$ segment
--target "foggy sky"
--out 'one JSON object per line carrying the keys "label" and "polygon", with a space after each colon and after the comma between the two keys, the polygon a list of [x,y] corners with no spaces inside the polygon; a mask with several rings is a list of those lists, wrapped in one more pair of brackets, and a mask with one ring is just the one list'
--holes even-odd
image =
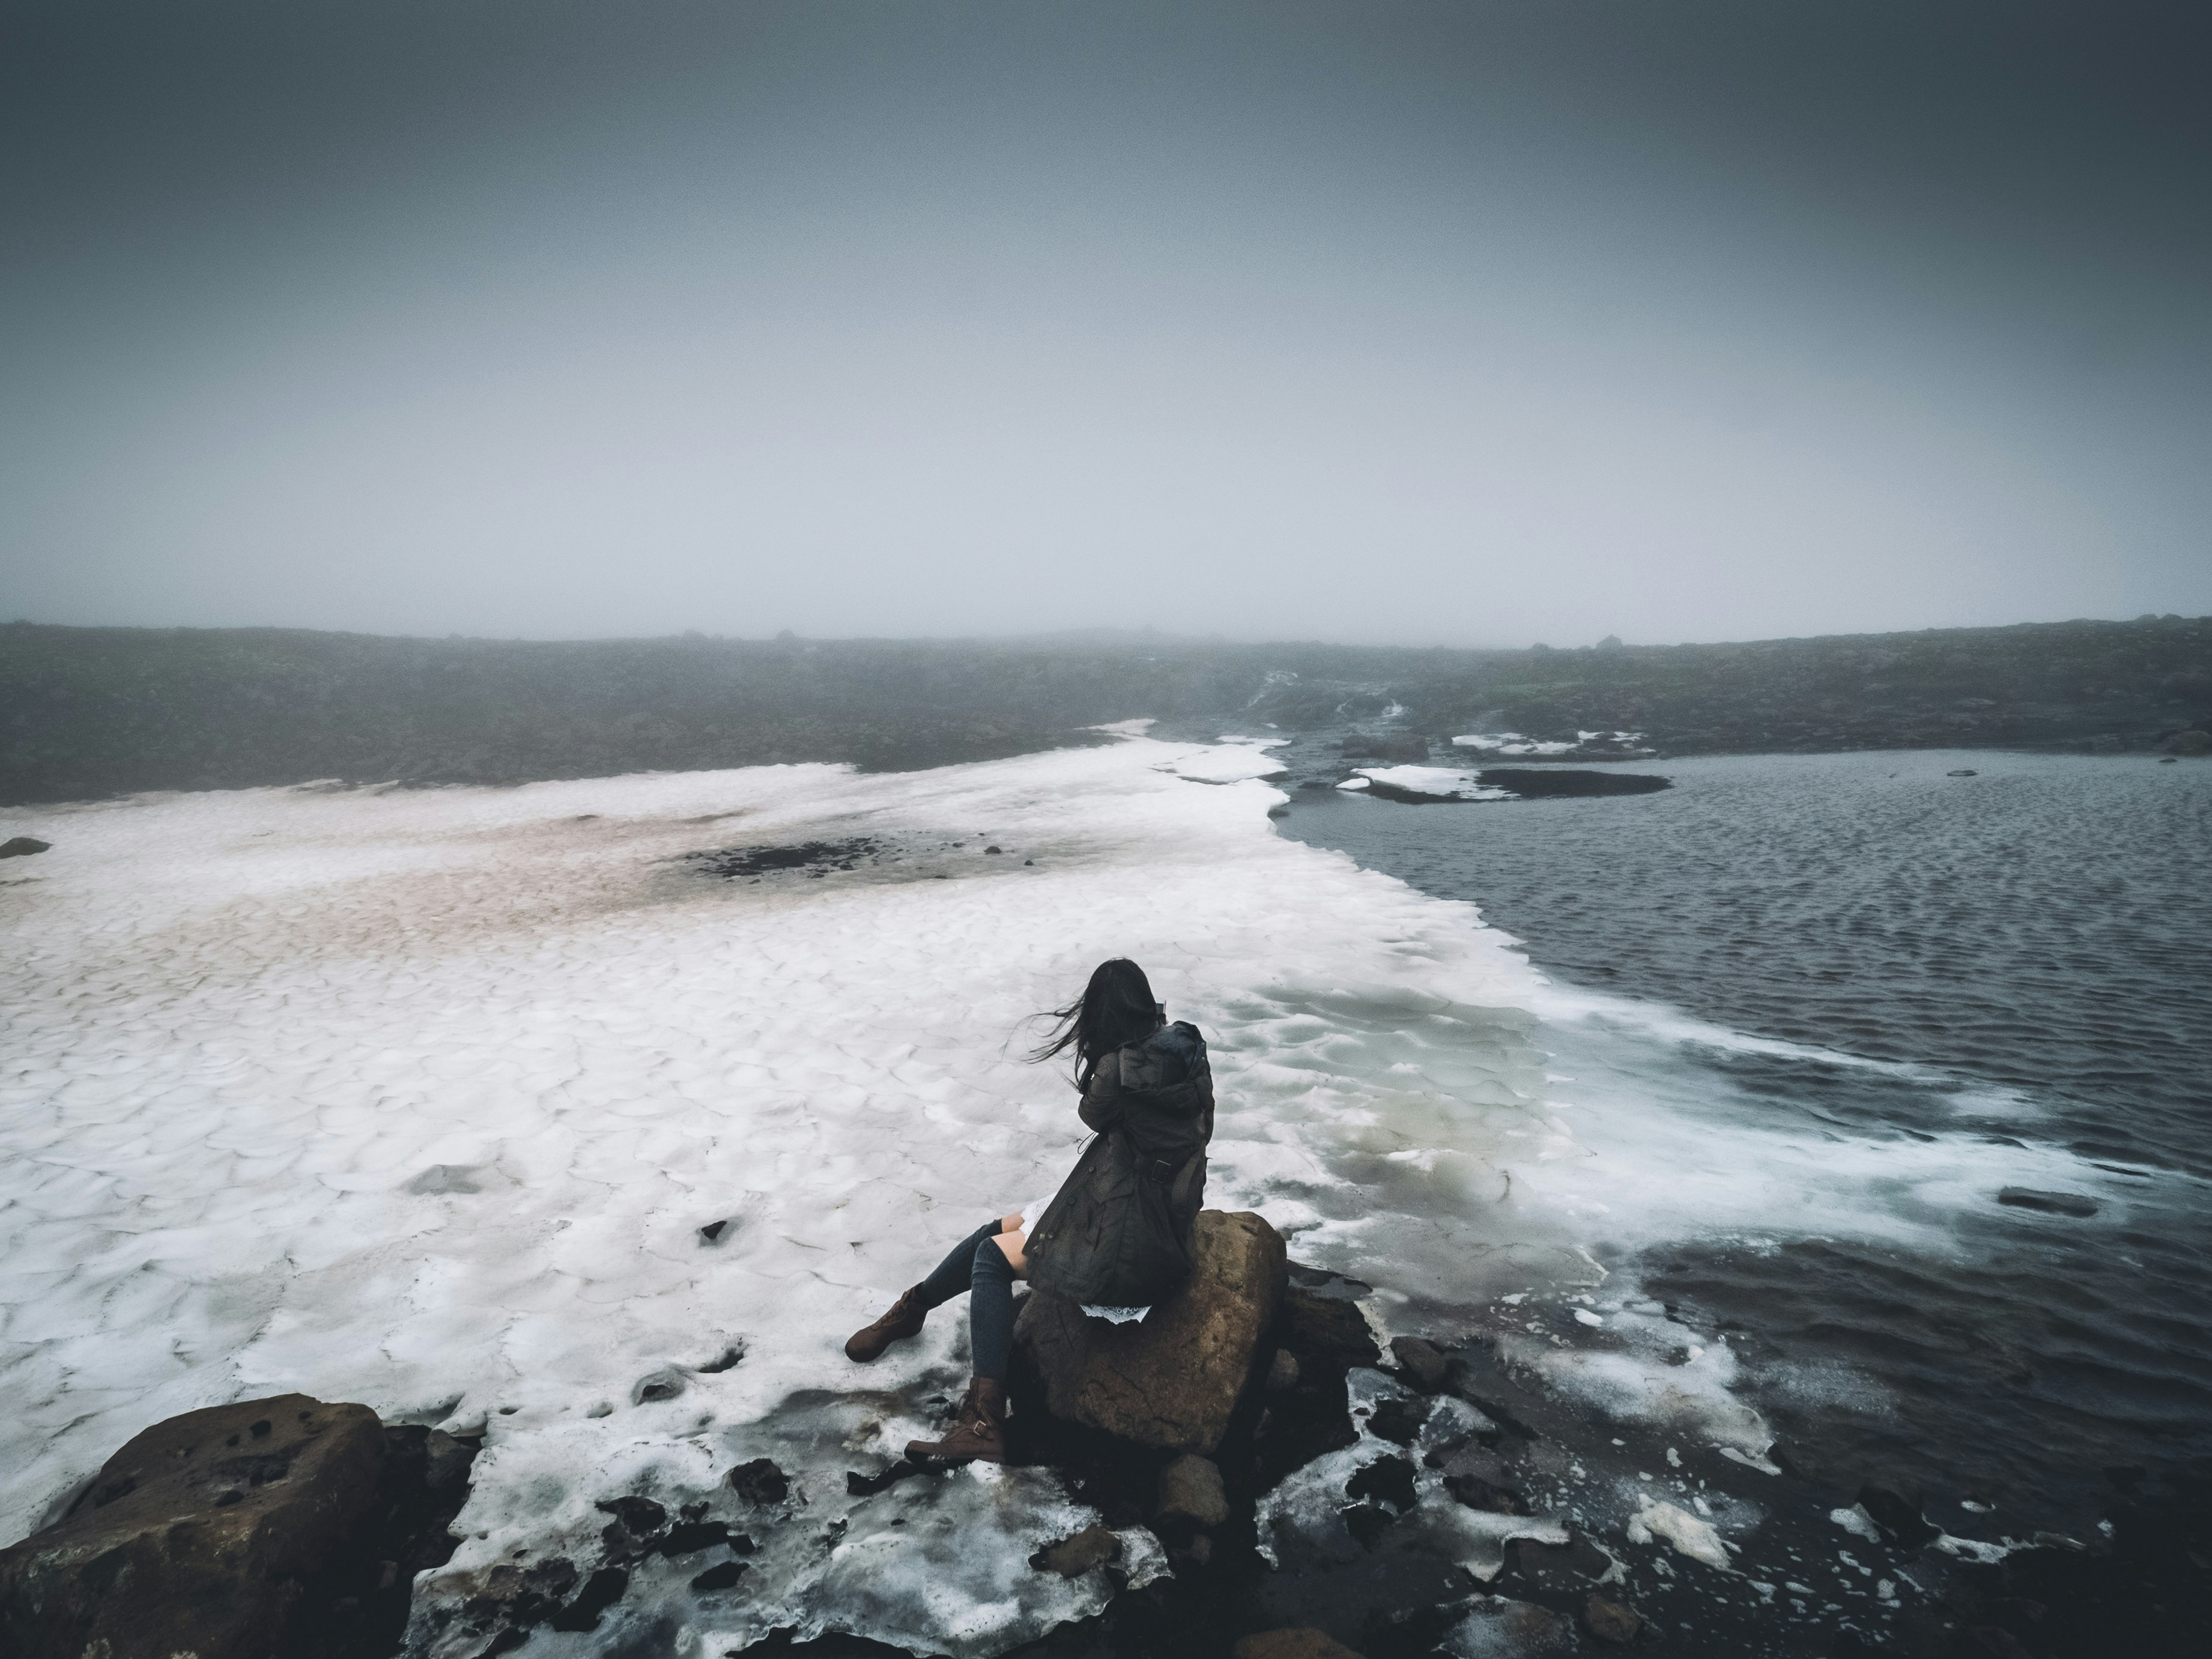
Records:
{"label": "foggy sky", "polygon": [[1493,5],[482,3],[0,4],[0,616],[70,623],[312,627],[492,635],[974,634],[1104,627],[1406,643],[1661,642],[2212,609],[2212,137],[2201,6],[1533,1]]}

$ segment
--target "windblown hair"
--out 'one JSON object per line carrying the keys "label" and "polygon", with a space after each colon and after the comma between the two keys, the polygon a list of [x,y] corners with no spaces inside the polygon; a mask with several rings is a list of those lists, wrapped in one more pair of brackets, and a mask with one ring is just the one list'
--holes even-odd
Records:
{"label": "windblown hair", "polygon": [[1151,1035],[1164,1024],[1164,1015],[1142,969],[1132,959],[1115,958],[1101,963],[1092,974],[1083,994],[1073,1003],[1037,1017],[1056,1022],[1052,1036],[1029,1056],[1032,1061],[1043,1061],[1073,1048],[1078,1063],[1078,1085],[1087,1086],[1100,1059],[1122,1047]]}

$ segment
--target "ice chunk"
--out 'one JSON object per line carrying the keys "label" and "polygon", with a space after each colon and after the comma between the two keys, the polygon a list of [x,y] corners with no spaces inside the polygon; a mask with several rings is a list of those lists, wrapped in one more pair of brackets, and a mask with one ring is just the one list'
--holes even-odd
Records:
{"label": "ice chunk", "polygon": [[1839,1508],[1831,1510],[1828,1517],[1832,1523],[1847,1532],[1871,1541],[1881,1542],[1881,1534],[1871,1516],[1862,1505],[1855,1504],[1847,1508]]}
{"label": "ice chunk", "polygon": [[1632,1542],[1648,1543],[1655,1537],[1666,1539],[1678,1553],[1711,1566],[1725,1570],[1730,1567],[1729,1557],[1720,1536],[1710,1523],[1669,1503],[1649,1503],[1628,1522],[1627,1535]]}
{"label": "ice chunk", "polygon": [[1512,791],[1482,785],[1475,774],[1461,770],[1410,764],[1388,767],[1358,769],[1358,775],[1368,781],[1368,786],[1378,793],[1386,793],[1393,796],[1439,801],[1483,801],[1515,799]]}

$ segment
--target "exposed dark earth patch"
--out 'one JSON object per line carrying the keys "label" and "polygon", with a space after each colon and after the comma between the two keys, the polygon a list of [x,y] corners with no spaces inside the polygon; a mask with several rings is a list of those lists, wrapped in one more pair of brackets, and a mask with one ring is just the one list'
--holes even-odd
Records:
{"label": "exposed dark earth patch", "polygon": [[755,878],[774,872],[797,870],[820,876],[832,870],[851,871],[863,863],[879,863],[887,850],[884,843],[874,837],[864,836],[834,842],[814,841],[790,846],[739,848],[684,854],[684,860],[703,873],[726,879]]}

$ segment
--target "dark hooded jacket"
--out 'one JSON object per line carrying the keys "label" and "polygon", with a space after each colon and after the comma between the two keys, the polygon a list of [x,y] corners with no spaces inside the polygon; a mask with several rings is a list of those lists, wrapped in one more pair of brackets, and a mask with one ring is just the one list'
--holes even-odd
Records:
{"label": "dark hooded jacket", "polygon": [[1085,1304],[1147,1305],[1182,1285],[1191,1273],[1191,1233],[1203,1200],[1206,1155],[1213,1124],[1213,1094],[1206,1045],[1195,1026],[1178,1021],[1100,1059],[1083,1090],[1079,1115],[1098,1133],[1030,1231],[1026,1247],[1030,1281],[1039,1289]]}

